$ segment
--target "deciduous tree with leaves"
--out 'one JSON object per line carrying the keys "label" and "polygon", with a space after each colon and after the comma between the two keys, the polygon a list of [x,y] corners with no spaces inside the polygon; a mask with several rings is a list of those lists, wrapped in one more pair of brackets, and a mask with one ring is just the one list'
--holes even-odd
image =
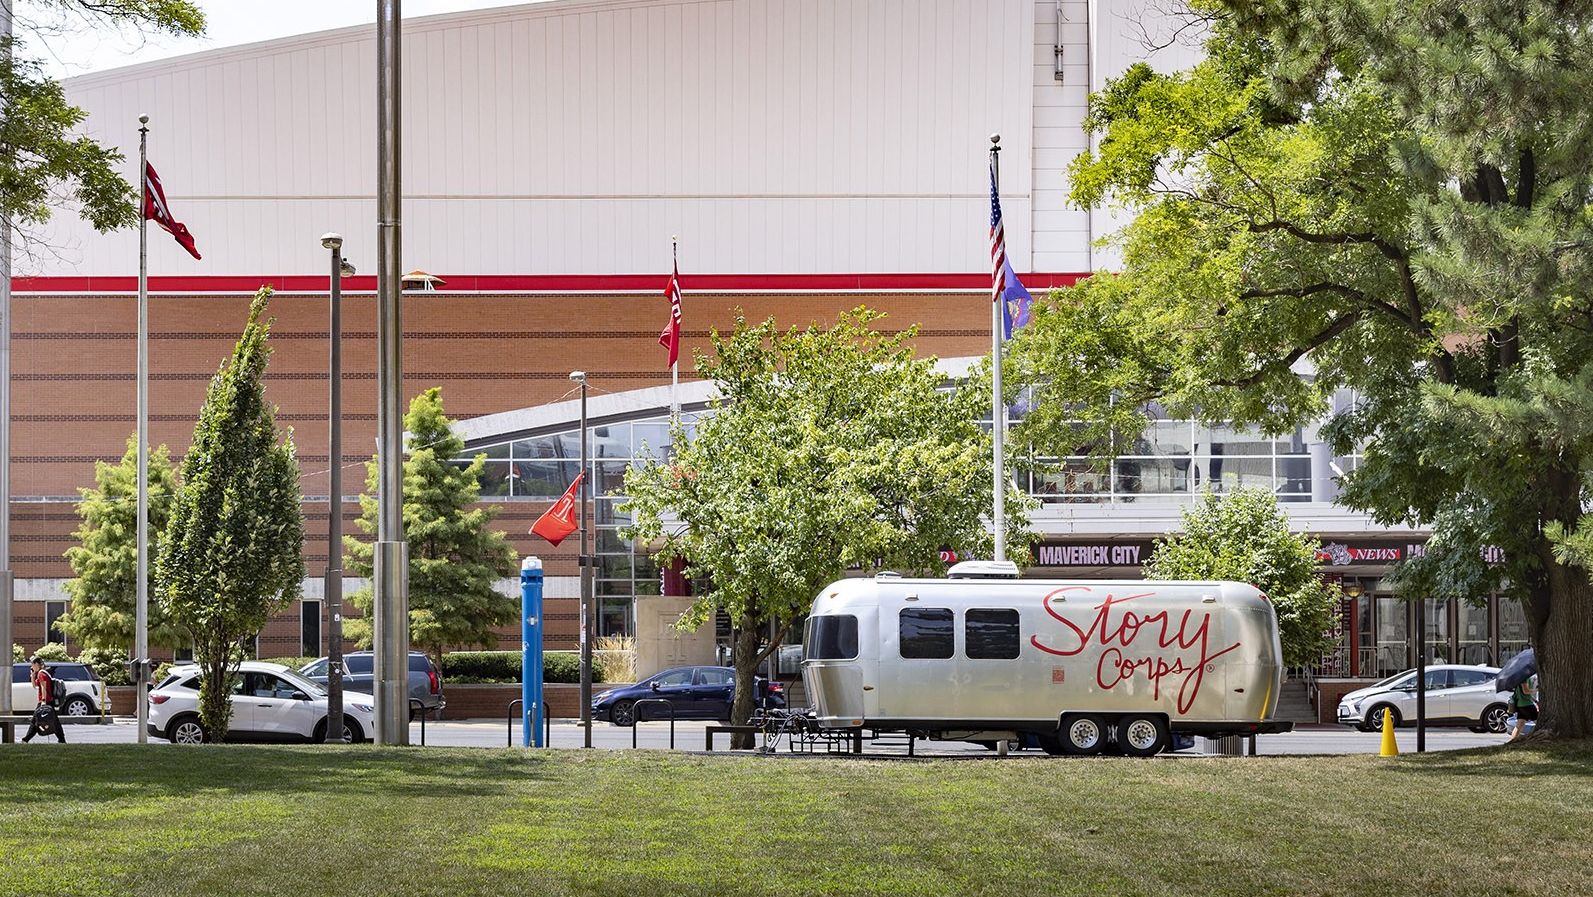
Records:
{"label": "deciduous tree with leaves", "polygon": [[[75,534],[81,543],[67,550],[66,556],[76,576],[65,584],[72,601],[67,612],[55,624],[83,647],[131,651],[134,641],[137,570],[137,449],[136,436],[129,439],[125,454],[118,464],[95,463],[96,488],[80,490],[81,500],[76,507],[81,523]],[[163,444],[148,454],[148,507],[151,557],[158,557],[176,485],[176,471]],[[172,648],[187,644],[189,636],[169,619],[157,601],[150,603],[148,629],[150,645]]]}
{"label": "deciduous tree with leaves", "polygon": [[131,226],[138,221],[137,192],[117,171],[123,154],[77,132],[86,113],[67,102],[60,83],[45,75],[40,60],[52,52],[51,44],[68,40],[85,29],[111,29],[129,33],[150,32],[193,37],[203,33],[204,15],[190,0],[41,0],[24,5],[7,2],[8,14],[22,13],[13,23],[15,37],[0,39],[0,96],[7,114],[0,116],[0,215],[12,224],[18,245],[25,252],[38,247],[39,229],[47,223],[55,206],[69,206],[101,232]]}
{"label": "deciduous tree with leaves", "polygon": [[230,694],[247,641],[256,636],[271,614],[299,595],[304,573],[298,468],[291,437],[283,438],[276,426],[273,407],[265,401],[263,380],[270,355],[267,311],[271,289],[265,286],[254,296],[243,335],[211,381],[190,448],[184,460],[182,482],[175,495],[156,570],[159,598],[167,615],[192,635],[195,659],[201,668],[200,722],[208,740],[225,740],[231,713]]}
{"label": "deciduous tree with leaves", "polygon": [[[1589,578],[1589,484],[1593,477],[1593,196],[1593,4],[1519,0],[1263,0],[1191,0],[1209,33],[1204,62],[1172,75],[1135,65],[1091,99],[1086,123],[1099,147],[1071,165],[1072,200],[1082,207],[1115,202],[1139,213],[1121,235],[1124,270],[1063,292],[1037,314],[1013,347],[1013,380],[1035,384],[1039,406],[1021,434],[1047,453],[1067,455],[1082,443],[1108,453],[1145,423],[1137,409],[1154,400],[1176,415],[1285,431],[1325,415],[1340,389],[1356,399],[1324,431],[1338,453],[1360,452],[1362,462],[1343,478],[1342,504],[1369,511],[1381,523],[1432,527],[1427,555],[1396,570],[1406,596],[1476,599],[1495,589],[1524,602],[1543,678],[1541,730],[1575,738],[1593,735],[1593,584]],[[1503,548],[1504,563],[1487,562],[1488,547]]]}
{"label": "deciduous tree with leaves", "polygon": [[[405,418],[408,454],[405,461],[403,517],[409,555],[409,636],[413,644],[424,647],[441,669],[443,651],[453,647],[496,646],[495,628],[514,623],[518,615],[518,599],[497,590],[497,581],[515,576],[520,564],[504,533],[488,528],[500,509],[493,505],[476,506],[486,454],[462,466],[453,460],[464,454],[464,444],[445,415],[440,388],[432,388],[415,397]],[[351,595],[351,601],[363,612],[365,618],[348,620],[344,631],[364,647],[372,643],[373,590],[368,586]],[[362,515],[357,525],[369,536],[377,533],[379,472],[375,458],[368,464],[367,494],[361,496]],[[369,577],[373,571],[373,544],[346,535],[347,567],[353,575]]]}
{"label": "deciduous tree with leaves", "polygon": [[[753,325],[738,316],[732,333],[711,333],[712,353],[696,356],[697,371],[717,386],[711,414],[698,421],[695,431],[673,426],[674,458],[630,468],[624,484],[635,523],[627,536],[658,547],[661,561],[683,560],[687,576],[702,588],[681,626],[694,629],[721,610],[731,618],[736,683],[731,719],[745,724],[753,710],[756,666],[777,648],[791,625],[805,615],[821,588],[857,566],[870,571],[877,565],[911,573],[944,573],[940,550],[951,547],[967,557],[989,556],[992,539],[985,520],[991,506],[992,462],[989,439],[977,423],[989,397],[974,384],[949,389],[930,358],[916,358],[911,345],[916,327],[891,335],[873,329],[883,315],[861,308],[841,315],[833,327],[778,329],[772,319]],[[1013,490],[1007,495],[1008,529],[1016,557],[1027,550],[1026,501]]]}
{"label": "deciduous tree with leaves", "polygon": [[1277,613],[1284,663],[1288,666],[1312,666],[1335,645],[1331,630],[1340,592],[1319,575],[1315,539],[1291,531],[1289,520],[1270,491],[1246,488],[1224,494],[1205,492],[1194,506],[1183,510],[1181,532],[1159,540],[1143,570],[1148,579],[1237,581],[1254,585],[1267,595]]}

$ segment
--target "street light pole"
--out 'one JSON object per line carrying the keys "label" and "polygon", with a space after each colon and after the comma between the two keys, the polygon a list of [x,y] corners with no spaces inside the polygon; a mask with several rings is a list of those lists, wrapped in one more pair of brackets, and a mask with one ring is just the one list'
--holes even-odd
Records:
{"label": "street light pole", "polygon": [[342,630],[341,610],[342,590],[341,541],[342,537],[341,402],[341,277],[354,274],[353,266],[342,259],[341,250],[343,239],[338,233],[328,233],[322,237],[322,245],[331,251],[329,314],[329,451],[327,567],[325,577],[325,599],[327,619],[328,686],[327,741],[341,743],[343,739]]}
{"label": "street light pole", "polygon": [[584,733],[584,747],[592,748],[592,718],[591,703],[592,681],[592,642],[590,629],[594,616],[591,593],[591,562],[589,551],[587,497],[591,489],[590,478],[586,476],[588,464],[587,414],[587,378],[584,371],[574,371],[568,376],[580,386],[580,487],[578,491],[578,523],[580,531],[580,684],[581,722]]}

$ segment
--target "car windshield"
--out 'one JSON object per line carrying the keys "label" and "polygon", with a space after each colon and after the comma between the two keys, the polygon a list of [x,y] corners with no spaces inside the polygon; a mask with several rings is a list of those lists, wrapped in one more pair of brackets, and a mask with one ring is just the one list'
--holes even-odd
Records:
{"label": "car windshield", "polygon": [[326,692],[322,687],[294,671],[285,670],[275,674],[276,675],[313,697],[326,697]]}
{"label": "car windshield", "polygon": [[1370,688],[1379,689],[1392,688],[1400,684],[1402,680],[1406,680],[1412,677],[1414,672],[1413,670],[1409,670],[1393,675],[1375,684]]}

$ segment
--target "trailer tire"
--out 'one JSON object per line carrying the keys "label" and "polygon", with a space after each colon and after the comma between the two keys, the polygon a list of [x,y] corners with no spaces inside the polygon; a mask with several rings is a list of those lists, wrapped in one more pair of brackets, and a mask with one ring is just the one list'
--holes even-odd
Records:
{"label": "trailer tire", "polygon": [[1064,753],[1077,756],[1096,755],[1103,749],[1107,741],[1108,726],[1103,718],[1093,715],[1082,714],[1062,717],[1059,735]]}
{"label": "trailer tire", "polygon": [[1116,742],[1124,754],[1133,757],[1152,757],[1161,752],[1169,742],[1168,728],[1166,722],[1158,716],[1150,715],[1129,715],[1121,718],[1118,722],[1116,730]]}

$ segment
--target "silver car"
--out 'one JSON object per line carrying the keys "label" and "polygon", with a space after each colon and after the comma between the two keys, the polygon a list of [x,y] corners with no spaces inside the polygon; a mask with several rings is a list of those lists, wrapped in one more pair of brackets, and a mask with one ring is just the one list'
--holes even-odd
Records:
{"label": "silver car", "polygon": [[[1504,733],[1510,713],[1508,705],[1510,692],[1497,690],[1495,679],[1499,671],[1497,667],[1462,665],[1435,665],[1426,667],[1426,721],[1429,726],[1465,726],[1476,732]],[[1365,731],[1381,730],[1384,713],[1392,713],[1395,726],[1415,726],[1417,709],[1416,670],[1407,670],[1370,686],[1344,695],[1337,709],[1338,722]]]}

